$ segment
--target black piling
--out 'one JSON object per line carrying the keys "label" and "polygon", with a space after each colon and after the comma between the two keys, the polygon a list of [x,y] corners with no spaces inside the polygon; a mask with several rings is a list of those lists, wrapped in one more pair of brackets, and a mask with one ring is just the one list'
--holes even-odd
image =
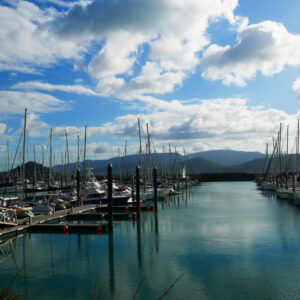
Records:
{"label": "black piling", "polygon": [[158,207],[157,200],[158,202],[157,195],[157,167],[155,166],[153,170],[153,179],[154,195],[154,209],[156,212]]}
{"label": "black piling", "polygon": [[141,217],[140,216],[140,167],[139,164],[136,168],[136,208],[137,218]]}
{"label": "black piling", "polygon": [[107,169],[108,190],[108,224],[109,230],[112,230],[113,228],[113,199],[112,182],[112,165],[113,164],[109,163]]}
{"label": "black piling", "polygon": [[77,188],[77,206],[80,206],[81,205],[80,196],[80,170],[77,170],[76,174]]}

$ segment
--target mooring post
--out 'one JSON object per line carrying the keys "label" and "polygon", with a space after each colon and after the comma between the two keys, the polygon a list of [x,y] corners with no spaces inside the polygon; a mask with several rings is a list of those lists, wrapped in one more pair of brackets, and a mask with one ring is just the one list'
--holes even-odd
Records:
{"label": "mooring post", "polygon": [[136,168],[136,210],[137,216],[139,219],[140,215],[140,167],[139,164]]}
{"label": "mooring post", "polygon": [[157,200],[158,202],[157,195],[157,167],[155,166],[153,170],[153,179],[154,195],[154,210],[157,211]]}
{"label": "mooring post", "polygon": [[80,206],[81,205],[80,196],[80,170],[77,170],[76,174],[77,188],[77,206]]}
{"label": "mooring post", "polygon": [[109,163],[107,169],[108,190],[108,224],[109,230],[112,230],[113,228],[113,199],[112,182],[112,165],[113,164]]}

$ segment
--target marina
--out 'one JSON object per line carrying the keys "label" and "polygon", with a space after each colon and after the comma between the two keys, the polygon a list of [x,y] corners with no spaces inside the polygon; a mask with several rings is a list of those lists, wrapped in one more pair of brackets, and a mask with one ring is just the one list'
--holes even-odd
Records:
{"label": "marina", "polygon": [[[21,270],[14,286],[15,291],[24,295],[25,300],[40,296],[46,299],[61,298],[81,298],[90,299],[99,294],[105,299],[132,299],[140,282],[142,281],[138,294],[141,299],[151,299],[160,297],[180,275],[184,274],[167,295],[172,299],[182,299],[187,289],[191,298],[196,299],[241,298],[245,299],[262,298],[292,298],[300,292],[297,278],[300,274],[299,259],[300,241],[300,210],[290,203],[276,198],[275,194],[260,191],[254,182],[211,182],[189,188],[187,192],[176,196],[170,196],[163,202],[158,202],[158,212],[143,212],[139,220],[115,221],[113,234],[82,232],[64,234],[54,232],[34,233],[28,232],[12,240],[16,247],[12,254],[2,261],[0,282],[8,283],[17,270]],[[56,288],[46,288],[49,284]]]}
{"label": "marina", "polygon": [[184,0],[0,0],[0,300],[102,299],[107,300],[165,300],[300,299],[300,80],[300,17],[300,1]]}

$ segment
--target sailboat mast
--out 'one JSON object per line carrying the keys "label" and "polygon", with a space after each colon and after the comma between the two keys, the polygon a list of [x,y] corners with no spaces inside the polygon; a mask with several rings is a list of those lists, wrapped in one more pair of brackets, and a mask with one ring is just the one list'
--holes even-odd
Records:
{"label": "sailboat mast", "polygon": [[87,149],[86,151],[87,143],[87,126],[85,126],[84,142],[84,170],[85,178],[86,180],[87,170],[86,161],[86,157]]}
{"label": "sailboat mast", "polygon": [[51,179],[52,181],[52,129],[51,127],[50,132],[49,145],[50,149],[49,154],[49,171],[48,186],[50,186],[52,182]]}
{"label": "sailboat mast", "polygon": [[150,180],[151,176],[151,150],[150,139],[149,126],[147,122],[146,126],[147,132],[148,150],[147,148],[148,152],[148,177]]}
{"label": "sailboat mast", "polygon": [[35,190],[36,176],[36,157],[35,144],[33,147],[34,161],[34,167],[33,182],[33,190]]}
{"label": "sailboat mast", "polygon": [[44,145],[42,145],[42,169],[43,167],[42,172],[42,180],[44,185],[44,181],[45,175],[44,177],[45,173],[44,175],[45,172],[45,168],[44,166],[45,160],[45,154]]}
{"label": "sailboat mast", "polygon": [[68,180],[70,180],[70,166],[69,153],[68,138],[67,134],[67,130],[65,128],[66,147],[67,155],[68,170],[67,175],[67,186],[68,184]]}
{"label": "sailboat mast", "polygon": [[299,120],[298,118],[297,129],[297,136],[296,151],[296,175],[298,178],[299,166]]}
{"label": "sailboat mast", "polygon": [[80,138],[78,134],[77,136],[77,170],[81,171],[80,170]]}
{"label": "sailboat mast", "polygon": [[125,181],[127,177],[127,139],[125,142],[124,158],[124,171]]}
{"label": "sailboat mast", "polygon": [[142,161],[142,147],[141,132],[140,121],[138,117],[138,122],[139,138],[139,163],[141,167]]}
{"label": "sailboat mast", "polygon": [[121,184],[122,182],[121,177],[122,179],[121,170],[121,161],[120,148],[118,148],[118,160],[119,174],[119,179]]}
{"label": "sailboat mast", "polygon": [[7,140],[7,179],[9,183],[10,181],[10,149],[9,140]]}
{"label": "sailboat mast", "polygon": [[288,163],[289,159],[288,155],[289,157],[289,146],[288,148],[289,144],[289,125],[287,125],[287,145],[286,160],[286,189],[288,189],[288,181],[289,177],[288,172],[289,165]]}
{"label": "sailboat mast", "polygon": [[23,133],[24,131],[23,142],[23,177],[22,175],[23,183],[23,195],[26,196],[25,190],[26,190],[27,185],[26,178],[25,167],[26,149],[26,134],[27,116],[27,110],[25,107],[24,120],[24,126]]}

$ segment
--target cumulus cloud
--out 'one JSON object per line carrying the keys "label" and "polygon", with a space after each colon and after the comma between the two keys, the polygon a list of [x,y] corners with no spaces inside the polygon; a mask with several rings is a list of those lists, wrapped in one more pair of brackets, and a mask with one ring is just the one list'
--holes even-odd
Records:
{"label": "cumulus cloud", "polygon": [[257,72],[261,72],[264,76],[271,76],[282,71],[287,66],[296,66],[300,65],[300,55],[298,50],[300,46],[300,35],[293,35],[287,31],[283,24],[270,21],[266,21],[260,23],[241,27],[238,36],[237,45],[221,47],[215,44],[208,47],[203,56],[203,66],[207,69],[201,74],[204,78],[212,80],[222,80],[225,85],[235,84],[241,86],[245,86],[247,81],[255,76]]}
{"label": "cumulus cloud", "polygon": [[[204,100],[194,99],[191,104],[183,104],[175,100],[173,101],[173,105],[165,101],[157,99],[158,106],[158,110],[151,113],[137,114],[130,114],[116,118],[113,122],[105,123],[100,126],[88,128],[88,138],[104,137],[104,136],[127,139],[137,142],[138,136],[138,131],[137,118],[140,118],[144,138],[146,135],[146,123],[149,124],[151,135],[156,145],[160,147],[170,142],[176,144],[178,147],[185,146],[186,150],[190,152],[202,150],[227,148],[231,149],[244,150],[262,151],[266,141],[271,141],[272,136],[276,135],[280,122],[291,125],[290,129],[291,135],[296,134],[296,130],[297,114],[288,114],[280,110],[261,107],[251,107],[248,103],[246,99],[238,98],[230,98],[226,99],[212,99]],[[68,134],[72,135],[83,135],[84,128],[72,127],[68,129]],[[63,134],[63,128],[54,128],[54,132]],[[98,151],[106,150],[101,146]],[[161,102],[166,102],[164,107]]]}
{"label": "cumulus cloud", "polygon": [[[30,113],[27,115],[26,122],[26,126],[29,138],[30,137],[44,137],[48,136],[50,130],[50,126],[46,123],[40,120],[40,116],[34,113]],[[22,126],[23,128],[24,121],[23,119],[22,122]]]}
{"label": "cumulus cloud", "polygon": [[7,5],[0,5],[0,42],[1,46],[0,53],[0,70],[7,70],[28,73],[40,73],[42,67],[47,67],[57,62],[61,59],[79,58],[81,51],[86,50],[87,44],[83,43],[79,44],[69,40],[59,39],[47,30],[45,23],[50,21],[61,13],[52,8],[41,9],[36,5],[27,1],[14,1]]}
{"label": "cumulus cloud", "polygon": [[39,81],[28,81],[26,82],[20,82],[12,86],[11,89],[24,90],[36,90],[57,91],[63,91],[63,92],[79,94],[84,95],[92,95],[96,97],[97,93],[90,89],[81,85],[58,85],[46,83]]}
{"label": "cumulus cloud", "polygon": [[[93,56],[87,67],[89,74],[99,80],[98,91],[104,96],[115,96],[126,99],[140,96],[144,94],[153,93],[160,94],[173,91],[174,87],[181,84],[184,78],[194,71],[199,62],[198,52],[210,43],[206,35],[206,30],[210,23],[219,18],[227,18],[233,25],[237,20],[233,12],[238,3],[237,0],[174,1],[170,0],[118,0],[113,2],[105,1],[94,1],[85,7],[76,6],[49,23],[49,30],[59,37],[65,40],[81,42],[89,39],[101,42],[100,50]],[[146,63],[140,67],[141,54],[146,58]],[[147,55],[144,48],[145,44],[149,50]],[[124,80],[123,76],[129,76],[129,80]]]}
{"label": "cumulus cloud", "polygon": [[37,113],[47,113],[67,110],[71,108],[70,104],[55,97],[50,95],[38,92],[30,92],[12,91],[8,91],[4,90],[0,92],[0,108],[1,114],[23,114],[25,108],[29,108],[30,112]]}

